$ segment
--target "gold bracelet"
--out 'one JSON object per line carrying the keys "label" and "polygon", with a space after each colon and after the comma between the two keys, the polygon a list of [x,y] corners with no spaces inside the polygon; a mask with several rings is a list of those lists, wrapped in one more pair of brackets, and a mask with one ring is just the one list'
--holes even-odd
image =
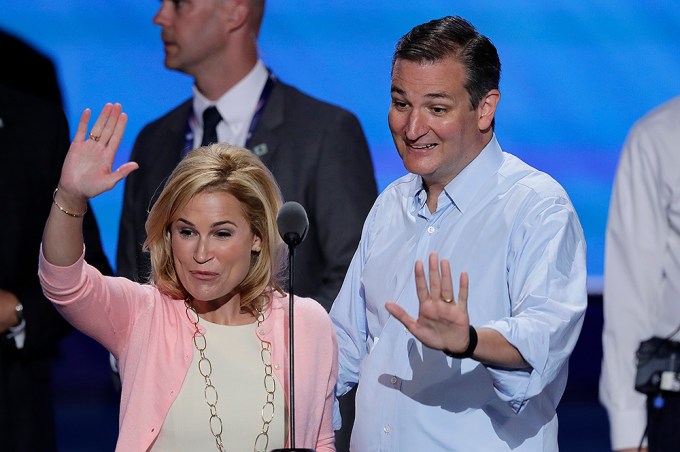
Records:
{"label": "gold bracelet", "polygon": [[80,213],[74,213],[69,211],[65,209],[57,203],[56,199],[56,195],[59,189],[60,188],[56,187],[53,193],[53,202],[56,207],[61,211],[67,215],[75,218],[79,218],[84,217],[84,216],[87,212],[87,205],[84,212]]}

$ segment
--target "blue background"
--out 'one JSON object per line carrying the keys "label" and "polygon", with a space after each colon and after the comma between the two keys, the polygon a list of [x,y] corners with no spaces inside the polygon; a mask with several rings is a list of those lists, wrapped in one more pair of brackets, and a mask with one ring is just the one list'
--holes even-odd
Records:
{"label": "blue background", "polygon": [[[261,56],[280,78],[318,97],[347,108],[357,114],[368,136],[380,189],[405,172],[393,146],[386,119],[389,102],[389,65],[395,41],[415,25],[448,14],[465,16],[497,45],[503,66],[501,85],[502,98],[497,117],[497,134],[503,148],[553,176],[566,187],[580,215],[588,245],[589,289],[594,293],[600,292],[603,267],[604,235],[610,191],[621,145],[632,122],[655,106],[680,93],[680,8],[675,1],[585,0],[467,2],[435,0],[425,2],[375,0],[368,3],[345,0],[269,0],[260,38]],[[117,160],[119,164],[127,160],[133,141],[142,126],[190,96],[191,78],[164,69],[160,31],[151,21],[160,3],[156,1],[120,0],[0,1],[0,26],[32,43],[55,61],[59,72],[67,114],[73,128],[85,106],[97,111],[106,102],[120,102],[131,119]],[[107,253],[114,264],[123,185],[93,200]]]}
{"label": "blue background", "polygon": [[[397,39],[415,25],[448,14],[465,16],[497,45],[503,65],[502,98],[497,117],[497,133],[503,148],[556,177],[570,193],[581,219],[588,244],[589,285],[591,294],[584,327],[570,362],[569,384],[558,409],[560,420],[560,451],[609,450],[607,417],[597,400],[597,383],[601,358],[602,303],[600,298],[604,237],[609,197],[620,148],[632,123],[652,108],[680,93],[680,6],[676,0],[553,0],[479,1],[431,0],[424,2],[401,0],[269,0],[260,38],[261,56],[280,78],[320,98],[345,107],[356,113],[365,128],[381,189],[404,172],[387,128],[390,58]],[[139,0],[0,0],[0,26],[32,43],[56,61],[69,120],[74,126],[85,106],[97,111],[106,102],[121,102],[131,119],[117,161],[125,162],[139,129],[189,96],[192,82],[188,77],[164,69],[160,30],[150,22],[160,2]],[[112,450],[116,440],[119,394],[111,383],[106,351],[77,332],[62,342],[62,355],[55,368],[55,395],[60,451]],[[108,256],[114,264],[117,234],[123,184],[93,200]]]}

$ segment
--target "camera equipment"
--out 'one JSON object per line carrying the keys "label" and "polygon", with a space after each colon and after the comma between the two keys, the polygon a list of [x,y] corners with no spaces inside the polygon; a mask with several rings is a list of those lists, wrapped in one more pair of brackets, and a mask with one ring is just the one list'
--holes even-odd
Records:
{"label": "camera equipment", "polygon": [[657,394],[661,391],[680,392],[680,342],[672,341],[666,338],[653,337],[640,343],[637,353],[637,372],[635,382],[635,389],[640,392],[647,394]]}

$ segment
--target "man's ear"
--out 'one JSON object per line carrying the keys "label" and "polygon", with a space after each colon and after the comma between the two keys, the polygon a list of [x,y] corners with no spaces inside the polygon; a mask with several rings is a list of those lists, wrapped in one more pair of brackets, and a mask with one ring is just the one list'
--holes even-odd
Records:
{"label": "man's ear", "polygon": [[496,89],[492,89],[483,97],[479,104],[477,109],[478,113],[478,128],[483,131],[490,128],[494,120],[496,109],[500,99],[500,91]]}
{"label": "man's ear", "polygon": [[247,2],[242,0],[232,0],[225,5],[226,9],[226,18],[228,29],[232,30],[243,27],[248,21],[250,10],[250,8]]}

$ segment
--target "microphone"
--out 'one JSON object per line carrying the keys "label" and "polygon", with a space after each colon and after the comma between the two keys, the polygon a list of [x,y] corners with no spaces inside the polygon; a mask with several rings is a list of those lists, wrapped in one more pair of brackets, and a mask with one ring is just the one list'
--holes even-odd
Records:
{"label": "microphone", "polygon": [[288,245],[289,253],[289,371],[289,397],[290,417],[289,421],[290,437],[290,447],[272,450],[272,452],[290,452],[295,451],[314,452],[314,449],[296,448],[295,443],[295,401],[294,378],[294,263],[295,247],[299,245],[305,238],[307,234],[309,225],[308,217],[304,208],[300,203],[290,201],[283,204],[277,216],[277,223],[280,235],[284,242]]}
{"label": "microphone", "polygon": [[304,240],[307,234],[309,223],[307,215],[303,206],[294,201],[290,201],[283,204],[277,216],[277,223],[280,234],[283,240],[290,248],[294,248]]}

